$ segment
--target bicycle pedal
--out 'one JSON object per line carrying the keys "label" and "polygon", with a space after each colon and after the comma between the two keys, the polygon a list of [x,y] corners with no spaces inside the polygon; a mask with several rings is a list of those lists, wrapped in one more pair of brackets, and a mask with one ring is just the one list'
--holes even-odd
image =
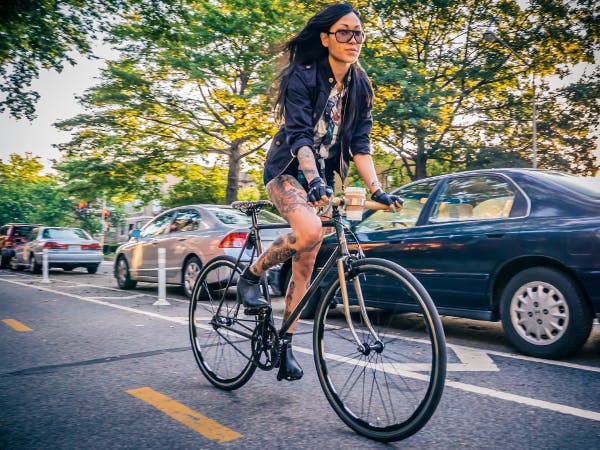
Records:
{"label": "bicycle pedal", "polygon": [[271,310],[270,306],[266,305],[268,306],[256,307],[248,307],[244,309],[244,314],[247,315],[258,315],[265,314]]}

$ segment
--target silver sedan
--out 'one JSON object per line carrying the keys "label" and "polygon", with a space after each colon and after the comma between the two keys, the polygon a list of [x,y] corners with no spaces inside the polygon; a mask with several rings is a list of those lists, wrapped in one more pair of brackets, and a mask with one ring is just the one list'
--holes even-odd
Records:
{"label": "silver sedan", "polygon": [[[123,289],[133,289],[138,282],[158,282],[158,250],[164,247],[166,256],[166,283],[182,286],[186,296],[191,296],[195,281],[203,265],[214,257],[222,255],[238,256],[247,236],[251,222],[249,217],[242,212],[224,205],[189,205],[171,209],[157,216],[140,230],[133,230],[131,240],[118,248],[115,257],[114,273],[119,287]],[[260,231],[264,250],[280,235],[290,233],[290,228]],[[259,223],[286,223],[280,216],[262,210],[259,215]]]}
{"label": "silver sedan", "polygon": [[79,228],[61,227],[42,227],[33,228],[27,237],[27,242],[15,248],[15,256],[10,263],[12,269],[19,270],[28,268],[34,273],[41,273],[42,269],[44,249],[48,252],[48,268],[61,268],[67,272],[78,267],[83,267],[87,269],[88,273],[93,274],[97,272],[99,266],[103,259],[103,253],[100,243],[92,238],[87,232]]}

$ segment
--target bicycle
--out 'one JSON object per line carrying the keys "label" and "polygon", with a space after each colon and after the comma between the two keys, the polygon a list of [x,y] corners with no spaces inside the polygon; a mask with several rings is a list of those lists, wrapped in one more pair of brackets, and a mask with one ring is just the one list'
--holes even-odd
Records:
{"label": "bicycle", "polygon": [[[268,201],[234,202],[231,206],[246,212],[252,219],[250,231],[237,259],[230,256],[218,256],[204,266],[196,281],[189,307],[189,329],[193,352],[200,369],[210,383],[223,390],[235,390],[249,381],[256,369],[271,370],[278,366],[282,337],[312,297],[326,284],[316,310],[313,333],[313,353],[319,381],[327,399],[339,417],[357,433],[378,441],[396,441],[414,434],[428,422],[440,401],[444,385],[446,368],[446,348],[442,325],[432,300],[420,282],[405,268],[384,259],[366,258],[360,246],[355,254],[350,252],[346,232],[358,243],[355,235],[342,223],[340,209],[344,202],[343,198],[333,198],[332,221],[324,222],[323,226],[334,226],[337,244],[322,268],[317,273],[296,309],[277,329],[271,308],[255,316],[246,316],[236,297],[235,284],[243,269],[262,252],[260,230],[289,227],[287,224],[258,224],[257,213],[272,204]],[[413,314],[408,320],[400,318],[395,313],[409,311]],[[383,205],[367,201],[365,206],[370,209],[381,209]],[[268,285],[263,281],[262,290],[270,305]],[[334,278],[328,274],[335,267]],[[394,301],[385,303],[391,294]]]}

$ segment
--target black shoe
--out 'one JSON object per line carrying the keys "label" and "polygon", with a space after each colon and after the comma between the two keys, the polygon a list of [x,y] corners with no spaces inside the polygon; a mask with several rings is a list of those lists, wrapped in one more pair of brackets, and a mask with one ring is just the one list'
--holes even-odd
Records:
{"label": "black shoe", "polygon": [[281,347],[281,351],[279,363],[279,370],[277,376],[277,380],[280,381],[283,379],[290,381],[301,379],[303,375],[303,371],[292,353],[292,347],[291,343],[284,340]]}
{"label": "black shoe", "polygon": [[239,278],[237,286],[237,296],[238,302],[243,304],[245,308],[244,314],[249,315],[254,315],[258,314],[264,310],[269,308],[268,302],[262,297],[260,289],[260,278],[251,274],[249,275],[255,279],[248,279],[246,276],[247,269]]}

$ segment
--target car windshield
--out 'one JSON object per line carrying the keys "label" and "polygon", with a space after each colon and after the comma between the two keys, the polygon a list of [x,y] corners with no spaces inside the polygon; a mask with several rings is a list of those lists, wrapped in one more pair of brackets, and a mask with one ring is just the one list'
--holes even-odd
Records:
{"label": "car windshield", "polygon": [[15,227],[13,234],[14,237],[26,237],[31,231],[34,227],[30,227],[18,226],[20,227]]}
{"label": "car windshield", "polygon": [[66,229],[62,228],[48,228],[43,230],[42,237],[44,239],[58,239],[56,240],[65,239],[84,239],[88,240],[92,238],[84,231],[80,229],[70,228]]}
{"label": "car windshield", "polygon": [[[247,226],[251,225],[251,218],[241,211],[231,208],[216,208],[206,208],[216,216],[218,220],[227,225],[236,225]],[[258,216],[259,218],[259,223],[286,223],[280,216],[266,211],[260,211]]]}
{"label": "car windshield", "polygon": [[539,175],[564,186],[567,188],[589,196],[597,200],[600,200],[600,178],[583,177],[575,176],[558,172],[538,172]]}
{"label": "car windshield", "polygon": [[430,181],[420,182],[408,185],[393,192],[401,196],[404,201],[403,207],[400,211],[392,212],[380,210],[375,212],[356,226],[356,231],[361,232],[384,231],[384,230],[410,228],[415,226],[422,210],[437,181],[431,179]]}

